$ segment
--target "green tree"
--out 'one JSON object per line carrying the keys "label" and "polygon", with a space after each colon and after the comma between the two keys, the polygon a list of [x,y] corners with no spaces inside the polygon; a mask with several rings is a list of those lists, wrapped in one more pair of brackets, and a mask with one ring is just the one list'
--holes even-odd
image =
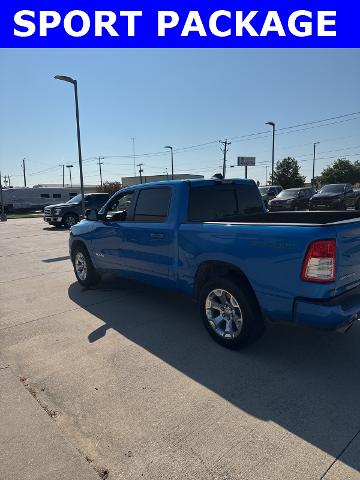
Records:
{"label": "green tree", "polygon": [[339,158],[330,166],[326,167],[318,178],[319,182],[321,185],[337,183],[350,183],[352,184],[360,182],[360,161],[352,162],[347,159],[343,159]]}
{"label": "green tree", "polygon": [[284,189],[300,187],[303,187],[305,183],[305,177],[300,174],[300,168],[297,160],[291,157],[288,157],[276,163],[276,167],[274,173],[274,184],[282,186]]}
{"label": "green tree", "polygon": [[122,188],[122,184],[121,183],[116,181],[112,182],[108,181],[105,181],[102,187],[100,186],[99,185],[96,189],[97,192],[102,192],[112,194],[116,193],[116,192]]}

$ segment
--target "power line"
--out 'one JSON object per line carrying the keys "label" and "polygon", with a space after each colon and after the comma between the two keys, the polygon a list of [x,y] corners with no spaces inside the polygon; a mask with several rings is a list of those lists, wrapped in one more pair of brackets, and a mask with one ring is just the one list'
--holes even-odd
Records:
{"label": "power line", "polygon": [[[360,115],[360,111],[331,117],[324,119],[294,125],[277,129],[279,135],[289,134],[294,132],[284,132],[285,131],[309,125],[310,128],[296,130],[294,133],[298,131],[302,131],[325,126],[333,125],[350,121],[357,120],[360,116],[355,118],[348,118],[339,122],[335,122],[323,124],[323,122],[339,119],[356,115]],[[269,138],[272,134],[267,131],[263,131],[259,132],[251,133],[238,136],[229,137],[231,141],[242,141],[251,140],[255,137],[255,139]],[[218,139],[185,147],[174,148],[174,152],[182,152],[208,146],[218,144]],[[155,152],[150,152],[135,155],[135,158],[158,156],[163,156],[167,154],[162,151]],[[112,155],[106,156],[103,158],[133,158],[134,154],[132,155]]]}
{"label": "power line", "polygon": [[[292,133],[296,133],[317,128],[335,125],[359,119],[360,111],[334,116],[319,120],[302,123],[280,128],[277,129],[278,135],[287,135]],[[262,131],[229,138],[233,142],[257,140],[269,138],[270,134],[268,131]],[[149,158],[157,156],[165,156],[166,152],[162,151],[137,154],[136,155],[133,149],[133,155],[112,155],[102,157],[105,158],[130,158],[134,159],[139,158]],[[174,149],[174,152],[185,152],[204,149],[218,144],[218,139],[206,142]],[[57,168],[55,166],[48,169],[30,173],[29,176],[45,173]],[[98,159],[96,157],[88,157],[82,161],[85,162]],[[24,167],[23,165],[24,184],[26,181]],[[14,177],[18,177],[22,175],[11,175]],[[129,166],[134,164],[125,164]],[[227,141],[229,145],[231,142]]]}

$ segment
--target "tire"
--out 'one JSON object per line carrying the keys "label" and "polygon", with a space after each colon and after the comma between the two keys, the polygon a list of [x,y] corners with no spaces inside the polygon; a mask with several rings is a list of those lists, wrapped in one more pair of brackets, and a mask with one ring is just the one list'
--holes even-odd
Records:
{"label": "tire", "polygon": [[66,228],[70,229],[72,226],[79,222],[79,217],[77,214],[73,213],[67,213],[63,218],[63,222],[62,222]]}
{"label": "tire", "polygon": [[72,261],[76,278],[80,284],[86,287],[94,286],[99,282],[101,278],[99,274],[96,270],[92,262],[88,252],[86,248],[82,244],[74,247],[72,251]]}
{"label": "tire", "polygon": [[[243,282],[235,282],[232,278],[224,277],[219,277],[206,282],[200,291],[199,302],[201,316],[206,329],[210,335],[216,342],[225,347],[231,349],[238,349],[255,342],[263,335],[265,327],[261,313],[253,294]],[[212,309],[209,305],[217,305]]]}

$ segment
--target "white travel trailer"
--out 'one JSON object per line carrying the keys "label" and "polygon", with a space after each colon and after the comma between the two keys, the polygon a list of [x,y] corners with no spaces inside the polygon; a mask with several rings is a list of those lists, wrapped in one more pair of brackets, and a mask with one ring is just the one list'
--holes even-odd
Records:
{"label": "white travel trailer", "polygon": [[[4,207],[6,212],[21,210],[32,210],[41,209],[47,206],[61,203],[65,203],[73,197],[80,193],[80,186],[75,186],[73,187],[54,187],[12,188],[3,188]],[[84,186],[85,193],[90,193],[95,192],[96,186]]]}

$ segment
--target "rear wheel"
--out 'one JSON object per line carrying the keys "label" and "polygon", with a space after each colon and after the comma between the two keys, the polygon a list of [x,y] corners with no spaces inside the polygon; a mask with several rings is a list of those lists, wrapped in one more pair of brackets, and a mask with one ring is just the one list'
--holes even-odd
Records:
{"label": "rear wheel", "polygon": [[79,222],[79,216],[73,213],[69,213],[65,215],[63,219],[63,223],[66,228],[71,228],[71,227]]}
{"label": "rear wheel", "polygon": [[201,290],[200,297],[200,309],[202,318],[205,326],[209,333],[216,342],[230,349],[236,349],[252,343],[261,337],[264,331],[264,323],[256,301],[253,296],[248,287],[240,283],[236,283],[231,279],[220,277],[209,281],[205,284]]}
{"label": "rear wheel", "polygon": [[85,247],[81,245],[77,245],[79,246],[74,247],[72,254],[72,260],[76,277],[79,283],[84,286],[89,287],[95,285],[99,282],[101,277],[95,268],[87,251]]}

